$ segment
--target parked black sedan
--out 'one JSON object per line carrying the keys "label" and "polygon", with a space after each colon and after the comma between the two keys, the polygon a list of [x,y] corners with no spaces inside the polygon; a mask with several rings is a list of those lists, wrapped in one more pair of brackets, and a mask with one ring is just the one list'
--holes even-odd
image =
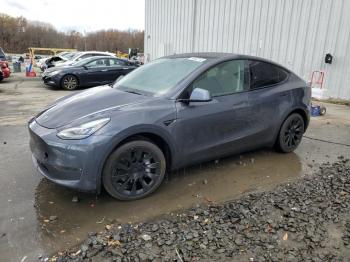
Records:
{"label": "parked black sedan", "polygon": [[66,66],[50,68],[43,73],[42,78],[45,84],[56,87],[60,87],[67,90],[74,90],[80,87],[88,87],[108,84],[114,82],[118,77],[126,75],[137,67],[134,63],[124,60],[112,57],[100,56],[97,56],[89,58],[77,62],[70,66]]}

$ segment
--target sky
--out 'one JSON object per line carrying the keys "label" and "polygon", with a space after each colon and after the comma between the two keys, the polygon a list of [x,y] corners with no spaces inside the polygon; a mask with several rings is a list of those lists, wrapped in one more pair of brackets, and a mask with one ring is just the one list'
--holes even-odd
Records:
{"label": "sky", "polygon": [[56,0],[1,0],[0,12],[16,17],[22,16],[30,20],[45,22],[52,24],[57,30],[62,31],[76,30],[82,33],[104,29],[119,29],[123,30],[130,29],[144,29],[144,0]]}

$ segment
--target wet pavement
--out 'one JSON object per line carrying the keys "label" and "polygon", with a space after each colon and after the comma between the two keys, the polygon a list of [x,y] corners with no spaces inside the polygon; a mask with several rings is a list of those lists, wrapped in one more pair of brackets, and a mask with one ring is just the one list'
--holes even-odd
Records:
{"label": "wet pavement", "polygon": [[[1,154],[0,171],[0,260],[11,261],[36,261],[40,255],[45,256],[54,252],[81,242],[89,231],[100,231],[108,221],[130,222],[143,221],[205,202],[220,202],[238,197],[242,192],[267,190],[278,184],[294,180],[301,176],[309,174],[322,163],[335,160],[339,155],[350,156],[350,146],[340,144],[350,144],[350,107],[327,104],[327,116],[312,119],[310,128],[297,151],[290,154],[280,154],[270,150],[261,150],[227,158],[180,170],[170,175],[158,190],[148,198],[131,202],[122,202],[112,199],[104,192],[99,196],[77,192],[58,186],[39,176],[32,166],[26,126],[26,121],[48,103],[70,92],[45,88],[39,80],[32,79],[28,80],[14,75],[11,81],[0,83],[0,150]],[[79,197],[79,203],[71,202],[74,195]],[[339,144],[327,143],[309,138],[331,141]]]}

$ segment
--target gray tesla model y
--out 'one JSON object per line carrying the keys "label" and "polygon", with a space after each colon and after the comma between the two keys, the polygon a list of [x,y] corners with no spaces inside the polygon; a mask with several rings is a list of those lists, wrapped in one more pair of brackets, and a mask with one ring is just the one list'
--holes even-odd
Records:
{"label": "gray tesla model y", "polygon": [[112,85],[101,86],[77,93],[58,100],[29,121],[30,143],[34,163],[40,173],[56,183],[81,190],[100,192],[102,185],[109,194],[118,199],[127,200],[142,198],[154,192],[160,185],[166,172],[196,163],[245,151],[263,147],[275,147],[282,152],[290,152],[297,148],[309,123],[310,95],[310,88],[304,81],[289,70],[271,61],[251,56],[219,53],[194,53],[163,57],[138,68]]}

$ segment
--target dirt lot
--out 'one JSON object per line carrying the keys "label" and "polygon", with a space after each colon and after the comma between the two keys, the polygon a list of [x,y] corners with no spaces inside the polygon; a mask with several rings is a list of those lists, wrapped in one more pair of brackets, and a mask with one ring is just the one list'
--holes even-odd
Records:
{"label": "dirt lot", "polygon": [[[99,231],[112,221],[120,223],[144,221],[199,204],[214,203],[240,198],[242,193],[267,191],[282,183],[291,182],[314,173],[322,163],[337,161],[338,156],[350,156],[350,146],[342,145],[350,143],[350,106],[327,104],[327,115],[323,117],[313,118],[305,137],[297,151],[290,154],[279,154],[269,150],[260,150],[184,169],[172,174],[155,194],[143,200],[131,202],[119,202],[112,199],[104,193],[99,196],[74,192],[51,183],[37,174],[32,165],[28,143],[27,120],[47,104],[69,92],[45,87],[38,78],[28,79],[16,74],[0,84],[0,150],[1,154],[0,173],[0,253],[5,261],[37,261],[39,257],[44,257],[55,252],[80,243],[90,231]],[[71,202],[75,195],[81,200],[77,203]]]}
{"label": "dirt lot", "polygon": [[58,256],[53,256],[49,262],[83,261],[227,261],[349,261],[350,255],[350,164],[349,159],[340,158],[337,163],[321,165],[320,170],[312,175],[296,180],[292,183],[285,183],[269,191],[243,194],[239,199],[216,205],[211,204],[198,206],[179,214],[173,215],[147,223],[106,225],[106,230],[98,234],[89,232],[89,236],[81,245],[66,252],[59,252]]}

